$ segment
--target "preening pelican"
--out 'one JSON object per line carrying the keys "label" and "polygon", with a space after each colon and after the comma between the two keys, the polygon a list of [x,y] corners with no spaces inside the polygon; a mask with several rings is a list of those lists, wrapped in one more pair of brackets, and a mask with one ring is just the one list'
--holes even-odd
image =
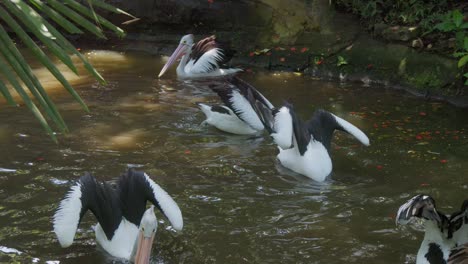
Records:
{"label": "preening pelican", "polygon": [[333,114],[322,109],[316,110],[311,119],[305,123],[297,117],[292,105],[286,102],[281,108],[276,108],[258,91],[254,87],[237,77],[233,77],[229,79],[227,87],[211,87],[221,98],[226,106],[209,107],[205,105],[200,106],[207,116],[207,122],[222,130],[239,134],[239,129],[245,134],[256,133],[265,129],[269,132],[274,141],[278,146],[280,152],[277,157],[283,166],[317,181],[324,181],[332,170],[332,163],[330,155],[330,146],[334,131],[339,130],[349,133],[364,145],[368,146],[370,142],[365,133],[349,122]]}
{"label": "preening pelican", "polygon": [[265,127],[277,145],[279,150],[278,159],[283,166],[293,171],[320,182],[325,180],[332,170],[332,163],[330,155],[330,146],[334,131],[339,130],[346,132],[353,136],[364,145],[368,146],[370,143],[368,138],[365,133],[349,122],[329,112],[322,109],[316,110],[311,119],[304,123],[301,119],[297,117],[292,104],[286,102],[281,108],[276,108],[272,111],[264,104],[256,103],[256,110]]}
{"label": "preening pelican", "polygon": [[216,77],[230,75],[240,71],[242,69],[234,68],[223,69],[222,66],[232,58],[234,52],[228,49],[220,42],[216,40],[215,36],[211,36],[201,40],[198,43],[194,44],[194,37],[191,33],[187,35],[183,36],[178,46],[160,72],[158,77],[161,77],[173,63],[180,59],[181,59],[176,71],[178,78],[184,79],[210,77]]}
{"label": "preening pelican", "polygon": [[256,134],[264,130],[264,126],[257,113],[255,102],[260,102],[265,105],[265,107],[272,110],[273,106],[263,95],[252,86],[238,77],[232,77],[227,79],[220,85],[213,85],[209,87],[217,93],[225,105],[218,105],[210,106],[199,102],[198,105],[202,111],[206,116],[205,122],[223,131],[235,134],[240,134],[245,135]]}
{"label": "preening pelican", "polygon": [[458,264],[466,264],[468,260],[468,199],[465,200],[460,210],[448,216],[436,209],[435,201],[431,196],[421,194],[415,196],[399,207],[396,219],[396,224],[406,225],[416,218],[422,219],[424,222],[425,235],[417,254],[416,264],[437,264],[441,263]]}
{"label": "preening pelican", "polygon": [[[95,228],[95,232],[97,243],[112,256],[132,261],[136,263],[149,263],[152,245],[158,224],[154,210],[155,206],[167,217],[176,231],[183,229],[183,221],[181,212],[175,201],[157,184],[144,172],[129,169],[127,173],[120,177],[115,187],[103,182],[99,182],[90,174],[83,175],[79,180],[70,190],[66,196],[61,202],[54,216],[54,231],[62,247],[69,247],[73,242],[79,224],[85,213],[89,210],[93,213],[98,222]],[[150,208],[146,209],[147,200],[153,204]]]}

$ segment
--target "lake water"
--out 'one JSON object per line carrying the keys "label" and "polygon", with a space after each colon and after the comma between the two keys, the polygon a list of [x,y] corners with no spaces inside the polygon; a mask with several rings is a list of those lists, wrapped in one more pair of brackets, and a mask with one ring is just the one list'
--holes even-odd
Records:
{"label": "lake water", "polygon": [[73,245],[65,250],[60,247],[52,230],[51,218],[59,202],[75,180],[88,171],[101,180],[112,181],[131,166],[144,170],[174,198],[182,210],[185,226],[182,232],[168,231],[169,223],[160,212],[156,212],[160,223],[153,249],[152,263],[412,263],[424,234],[410,227],[396,227],[394,218],[398,207],[415,194],[426,193],[434,197],[440,210],[450,213],[458,209],[468,193],[468,111],[437,102],[429,102],[392,90],[379,87],[321,81],[291,73],[274,73],[253,69],[240,75],[276,104],[289,100],[303,119],[310,117],[315,109],[324,108],[360,127],[370,138],[372,146],[366,147],[342,132],[336,132],[331,149],[334,168],[329,180],[324,183],[318,183],[283,168],[276,159],[278,150],[267,135],[256,137],[230,135],[200,124],[205,118],[194,102],[220,103],[218,97],[203,83],[176,80],[174,68],[160,80],[156,77],[163,64],[161,58],[138,53],[118,53],[103,51],[93,51],[87,55],[107,80],[108,85],[100,85],[88,77],[74,78],[73,83],[90,108],[90,113],[84,112],[65,91],[57,88],[47,75],[40,75],[58,106],[71,131],[68,135],[58,135],[60,144],[53,143],[27,109],[10,107],[0,102],[0,146],[0,262],[100,263],[116,261],[97,248],[91,227],[96,220],[89,212],[81,223]]}

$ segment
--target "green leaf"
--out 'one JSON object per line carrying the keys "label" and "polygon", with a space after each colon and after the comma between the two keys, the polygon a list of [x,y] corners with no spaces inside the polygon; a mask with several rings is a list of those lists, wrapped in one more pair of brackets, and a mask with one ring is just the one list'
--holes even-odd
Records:
{"label": "green leaf", "polygon": [[[8,1],[3,1],[4,4],[8,9],[11,12],[22,21],[31,32],[42,41],[45,46],[58,58],[74,72],[77,73],[77,70],[73,63],[71,59],[65,51],[52,40],[41,33],[37,28],[37,26],[34,21],[29,19],[31,14],[37,13],[29,7],[28,11],[22,11],[18,9]],[[0,6],[0,17],[6,22],[10,25],[9,21],[13,20],[9,14]],[[48,28],[43,20],[40,27]]]}
{"label": "green leaf", "polygon": [[31,8],[25,3],[22,1],[3,1],[6,6],[10,5],[15,4],[16,6],[23,14],[26,13],[28,14],[27,18],[32,22],[33,27],[37,29],[41,34],[48,38],[53,39],[55,38],[50,34],[50,33],[47,28],[48,27],[43,26],[42,17],[35,12],[30,12]]}
{"label": "green leaf", "polygon": [[468,50],[468,37],[465,37],[464,40],[464,48],[467,52]]}
{"label": "green leaf", "polygon": [[69,18],[77,24],[81,26],[90,32],[94,34],[100,38],[106,39],[100,28],[93,24],[73,10],[64,5],[56,0],[48,0],[48,3],[58,11],[64,15]]}
{"label": "green leaf", "polygon": [[453,30],[455,29],[455,25],[450,21],[445,21],[436,25],[435,28],[439,30],[444,32],[448,32]]}
{"label": "green leaf", "polygon": [[0,71],[6,79],[10,82],[21,97],[26,105],[32,112],[34,116],[38,119],[40,123],[47,132],[50,135],[54,142],[57,142],[57,139],[55,135],[42,114],[37,107],[32,101],[31,99],[23,89],[19,83],[14,76],[13,72],[11,72],[10,68],[0,60]]}
{"label": "green leaf", "polygon": [[80,34],[84,32],[77,27],[75,25],[53,9],[48,6],[41,1],[39,0],[29,0],[34,6],[45,14],[62,27],[72,34]]}
{"label": "green leaf", "polygon": [[454,23],[457,28],[462,24],[464,16],[463,15],[460,11],[460,10],[457,9],[452,12],[452,19]]}
{"label": "green leaf", "polygon": [[68,40],[47,22],[45,22],[45,24],[50,26],[50,30],[56,37],[59,44],[68,51],[78,56],[78,57],[82,62],[89,73],[90,73],[102,84],[106,84],[105,80],[89,62]]}
{"label": "green leaf", "polygon": [[[20,26],[20,25],[13,20],[9,15],[2,12],[3,9],[0,6],[0,14],[3,18],[7,19],[7,23],[13,30],[26,46],[31,49],[32,53],[38,60],[44,64],[47,68],[57,79],[72,95],[81,105],[85,111],[89,112],[89,110],[85,104],[82,100],[74,90],[62,74],[55,65],[40,48],[35,43]],[[52,33],[55,30],[50,27]]]}
{"label": "green leaf", "polygon": [[133,18],[137,18],[136,17],[120,9],[106,3],[102,1],[98,0],[88,0],[88,2],[90,2],[96,6],[109,11],[120,14],[126,15]]}
{"label": "green leaf", "polygon": [[31,69],[12,41],[7,35],[5,30],[0,25],[0,42],[3,47],[0,51],[3,55],[3,56],[23,82],[30,91],[39,102],[46,112],[62,131],[67,131],[65,123],[60,115],[57,110],[55,106],[51,101],[44,89],[40,83],[34,75]]}
{"label": "green leaf", "polygon": [[337,66],[340,67],[340,66],[348,64],[348,63],[344,57],[340,56],[338,56],[337,59]]}
{"label": "green leaf", "polygon": [[65,3],[82,14],[90,18],[95,19],[96,23],[101,24],[107,28],[113,31],[120,37],[124,37],[125,35],[124,31],[118,27],[114,25],[106,19],[98,15],[93,11],[95,10],[91,10],[85,7],[74,0],[61,0]]}
{"label": "green leaf", "polygon": [[465,55],[465,56],[461,58],[458,62],[458,67],[460,68],[464,66],[468,61],[468,55]]}
{"label": "green leaf", "polygon": [[461,57],[465,55],[468,55],[468,53],[466,52],[456,52],[452,55],[457,58],[457,57]]}
{"label": "green leaf", "polygon": [[15,106],[17,105],[14,100],[9,90],[5,85],[1,79],[0,82],[0,91],[3,95],[6,100],[10,105]]}
{"label": "green leaf", "polygon": [[[119,28],[95,13],[92,5],[113,12],[127,15],[136,19],[135,17],[100,0],[87,0],[90,9],[80,4],[80,1],[62,0],[5,0],[0,2],[0,20],[2,24],[8,26],[39,61],[50,71],[87,111],[89,111],[79,96],[50,59],[35,42],[38,41],[56,57],[76,73],[78,73],[68,53],[69,52],[77,55],[83,63],[86,69],[101,83],[105,83],[104,79],[80,52],[53,26],[47,20],[51,20],[71,34],[83,33],[79,26],[100,37],[105,38],[100,25],[112,30],[121,36],[125,33]],[[10,104],[15,105],[14,99],[5,83],[10,83],[14,89],[20,96],[36,118],[56,143],[56,137],[44,116],[34,102],[32,96],[36,98],[42,109],[61,130],[66,130],[65,123],[39,81],[3,27],[0,30],[0,93]],[[38,40],[33,40],[29,34],[34,35]],[[31,97],[25,90],[26,86],[31,93]],[[72,9],[64,5],[66,1]],[[20,84],[19,79],[24,83],[24,87]],[[99,25],[94,25],[93,20]],[[10,68],[5,62],[10,64]]]}

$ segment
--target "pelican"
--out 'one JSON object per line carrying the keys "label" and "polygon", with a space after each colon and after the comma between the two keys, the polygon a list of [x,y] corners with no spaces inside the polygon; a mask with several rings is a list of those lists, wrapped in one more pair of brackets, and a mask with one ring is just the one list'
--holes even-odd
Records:
{"label": "pelican", "polygon": [[464,201],[460,211],[454,213],[449,217],[436,209],[435,199],[427,195],[419,194],[409,200],[399,208],[396,219],[396,224],[404,225],[410,223],[413,219],[418,218],[423,220],[425,232],[424,238],[421,244],[417,254],[416,264],[431,264],[446,263],[457,264],[467,263],[468,257],[468,199]]}
{"label": "pelican", "polygon": [[[225,112],[219,114],[211,108],[211,113],[207,115],[208,109],[204,111],[207,116],[207,122],[225,131],[227,126],[232,127],[236,124],[232,119],[237,116],[240,121],[235,119],[237,123],[242,123],[243,126],[248,125],[255,132],[267,130],[279,148],[278,160],[285,167],[319,182],[323,182],[332,170],[332,162],[329,154],[332,136],[335,130],[342,130],[352,135],[365,145],[369,146],[369,139],[361,130],[345,120],[331,113],[321,109],[315,111],[313,117],[305,124],[296,116],[292,104],[286,103],[281,108],[276,108],[260,93],[252,86],[237,77],[233,77],[229,81],[231,85],[223,89],[212,87],[218,94],[226,105],[219,107],[219,112]],[[225,124],[224,128],[219,126]]]}
{"label": "pelican", "polygon": [[262,118],[261,118],[274,141],[277,145],[279,150],[278,159],[283,166],[295,172],[308,177],[316,181],[321,182],[325,180],[332,170],[332,161],[330,155],[330,146],[334,131],[339,130],[346,132],[353,136],[365,146],[369,146],[370,143],[368,137],[357,127],[345,120],[329,112],[322,109],[316,110],[311,119],[305,123],[297,117],[292,104],[286,102],[283,106],[272,111],[268,111],[263,104],[258,104]]}
{"label": "pelican", "polygon": [[[183,230],[183,221],[181,212],[175,201],[157,184],[144,172],[129,169],[127,173],[121,176],[115,187],[103,182],[99,182],[90,174],[83,175],[76,184],[72,186],[65,198],[61,201],[53,220],[54,231],[62,247],[69,247],[73,242],[79,224],[85,213],[89,210],[93,213],[98,222],[94,228],[97,242],[106,252],[115,257],[139,263],[149,263],[151,249],[158,223],[154,210],[155,206],[168,218],[175,230]],[[146,201],[150,201],[153,205],[146,210]]]}
{"label": "pelican", "polygon": [[259,92],[254,87],[237,77],[231,77],[225,81],[222,85],[214,86],[210,86],[219,96],[226,105],[214,105],[212,106],[201,103],[196,103],[206,116],[206,120],[203,122],[213,126],[223,131],[234,134],[248,135],[257,134],[264,130],[264,126],[257,113],[255,102],[258,101],[265,105],[265,107],[271,110],[275,107]]}
{"label": "pelican", "polygon": [[181,59],[176,71],[178,78],[183,79],[226,76],[241,71],[241,69],[236,68],[222,69],[221,66],[229,61],[232,57],[234,52],[228,50],[223,47],[224,45],[216,40],[215,36],[211,36],[201,40],[198,43],[194,44],[194,37],[191,33],[187,35],[183,36],[178,46],[160,72],[158,77],[161,77],[174,62],[181,58]]}

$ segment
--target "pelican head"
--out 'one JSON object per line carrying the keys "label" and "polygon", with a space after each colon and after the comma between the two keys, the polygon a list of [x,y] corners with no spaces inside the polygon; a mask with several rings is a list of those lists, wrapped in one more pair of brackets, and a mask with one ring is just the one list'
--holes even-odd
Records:
{"label": "pelican head", "polygon": [[178,46],[166,63],[163,67],[158,76],[158,78],[162,76],[167,70],[171,65],[183,56],[190,50],[194,43],[194,37],[191,33],[187,35],[183,36]]}
{"label": "pelican head", "polygon": [[140,223],[138,235],[134,248],[132,256],[132,260],[133,260],[135,264],[145,264],[149,263],[151,252],[152,246],[157,228],[157,220],[156,216],[154,212],[154,206],[152,206],[146,210],[142,218]]}

